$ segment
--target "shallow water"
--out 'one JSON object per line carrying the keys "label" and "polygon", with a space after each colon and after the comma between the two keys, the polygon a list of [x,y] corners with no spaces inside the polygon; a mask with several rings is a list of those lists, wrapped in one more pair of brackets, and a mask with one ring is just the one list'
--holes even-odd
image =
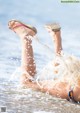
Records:
{"label": "shallow water", "polygon": [[[53,49],[53,45],[52,40],[46,31],[43,26],[45,23],[57,21],[61,24],[62,28],[62,33],[63,45],[64,51],[65,51],[70,54],[76,55],[76,56],[80,57],[79,48],[80,50],[80,42],[79,44],[80,38],[80,31],[79,33],[80,25],[80,16],[79,12],[80,8],[80,4],[61,4],[60,1],[50,0],[39,1],[35,0],[34,1],[30,0],[22,0],[24,1],[18,0],[10,0],[6,1],[0,0],[0,107],[5,106],[7,110],[8,113],[65,113],[79,113],[80,111],[80,105],[75,104],[71,103],[66,100],[59,99],[51,96],[50,95],[39,92],[33,91],[30,89],[24,89],[20,87],[19,82],[19,78],[20,78],[19,74],[14,77],[16,78],[12,78],[13,74],[18,67],[20,66],[21,58],[20,59],[21,52],[21,48],[20,39],[13,32],[8,29],[7,24],[9,20],[14,18],[36,26],[38,30],[38,36],[42,43],[43,43],[49,46],[50,50],[46,49],[47,48],[41,45],[43,44],[38,43],[35,41],[33,41],[34,52],[37,65],[37,70],[40,71],[53,59],[54,52]],[[43,10],[44,8],[45,6],[45,10]]]}
{"label": "shallow water", "polygon": [[3,106],[5,106],[8,113],[65,113],[63,112],[68,113],[68,112],[71,113],[79,113],[80,109],[80,106],[78,105],[74,105],[76,104],[71,103],[66,100],[59,99],[51,96],[46,93],[46,94],[39,92],[33,91],[30,89],[24,89],[20,87],[15,83],[17,82],[8,82],[4,79],[5,80],[1,79],[0,80],[0,104],[1,108]]}

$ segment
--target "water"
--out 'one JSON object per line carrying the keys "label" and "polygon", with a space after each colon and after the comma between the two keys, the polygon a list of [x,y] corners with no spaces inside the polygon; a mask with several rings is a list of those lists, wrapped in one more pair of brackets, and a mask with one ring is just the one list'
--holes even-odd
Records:
{"label": "water", "polygon": [[21,60],[20,56],[21,54],[21,48],[20,39],[13,32],[8,29],[7,24],[10,19],[17,19],[29,24],[36,26],[38,30],[38,36],[42,43],[48,45],[51,51],[49,52],[48,50],[45,54],[45,47],[41,46],[43,45],[34,41],[33,44],[36,62],[37,64],[37,68],[40,72],[53,58],[54,53],[53,49],[53,45],[52,40],[49,35],[44,28],[45,23],[58,21],[61,24],[62,28],[62,33],[63,45],[64,51],[65,51],[70,54],[76,55],[76,56],[80,57],[79,48],[80,50],[80,42],[79,44],[80,38],[80,31],[79,33],[80,25],[80,14],[79,12],[80,8],[80,4],[61,4],[60,1],[50,0],[39,1],[35,0],[34,1],[30,0],[22,0],[24,1],[18,0],[8,0],[6,1],[0,0],[0,106],[6,106],[6,108],[8,113],[65,113],[79,113],[80,111],[80,106],[76,104],[71,103],[66,100],[59,99],[43,93],[30,90],[31,89],[24,89],[19,86],[19,79],[20,77],[18,73],[18,76],[16,75],[15,79],[11,79],[12,75],[15,71],[20,66]]}

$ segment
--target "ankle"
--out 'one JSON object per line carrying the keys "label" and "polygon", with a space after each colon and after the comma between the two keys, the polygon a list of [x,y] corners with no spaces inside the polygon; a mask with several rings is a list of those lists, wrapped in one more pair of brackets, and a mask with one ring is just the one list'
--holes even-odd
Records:
{"label": "ankle", "polygon": [[52,31],[54,32],[54,36],[59,37],[61,37],[61,31],[59,30],[57,31]]}

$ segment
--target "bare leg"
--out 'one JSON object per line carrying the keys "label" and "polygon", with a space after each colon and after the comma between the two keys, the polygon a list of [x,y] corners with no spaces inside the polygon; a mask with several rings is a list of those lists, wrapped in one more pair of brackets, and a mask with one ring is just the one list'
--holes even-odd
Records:
{"label": "bare leg", "polygon": [[55,51],[56,55],[61,55],[62,48],[61,39],[61,31],[56,31],[58,32],[54,32],[54,34],[52,36],[53,40],[54,38],[54,43]]}
{"label": "bare leg", "polygon": [[54,45],[55,49],[54,48],[55,51],[56,56],[57,55],[61,55],[62,46],[61,37],[61,33],[60,26],[57,24],[49,24],[45,26],[48,31],[52,37],[54,41]]}
{"label": "bare leg", "polygon": [[25,37],[21,39],[22,47],[22,55],[21,59],[22,57],[21,66],[23,70],[28,72],[30,74],[28,75],[34,76],[36,72],[36,67],[34,59],[32,46],[31,43],[32,45],[32,40],[31,39],[27,39],[30,37],[26,36]]}
{"label": "bare leg", "polygon": [[[32,44],[32,40],[31,39],[32,38],[33,38],[34,35],[36,34],[36,31],[31,28],[30,28],[26,26],[22,23],[18,21],[13,20],[9,22],[9,26],[10,28],[11,29],[16,32],[16,34],[20,37],[22,46],[22,57],[20,58],[22,58],[21,62],[21,66],[23,70],[24,74],[25,72],[26,71],[30,76],[34,76],[36,73],[36,66],[34,58]],[[27,77],[27,75],[25,74],[22,75],[23,83],[24,81]],[[30,38],[30,36],[33,36],[31,38]]]}

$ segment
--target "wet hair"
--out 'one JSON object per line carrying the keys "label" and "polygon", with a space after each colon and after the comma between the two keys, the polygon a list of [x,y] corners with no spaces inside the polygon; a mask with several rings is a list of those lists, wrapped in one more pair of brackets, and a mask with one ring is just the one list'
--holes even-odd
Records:
{"label": "wet hair", "polygon": [[58,72],[57,75],[58,73],[58,78],[62,81],[66,81],[67,82],[71,85],[73,86],[74,85],[80,85],[80,59],[72,55],[70,55],[66,56],[58,57],[56,61],[60,64],[57,66],[56,67]]}

